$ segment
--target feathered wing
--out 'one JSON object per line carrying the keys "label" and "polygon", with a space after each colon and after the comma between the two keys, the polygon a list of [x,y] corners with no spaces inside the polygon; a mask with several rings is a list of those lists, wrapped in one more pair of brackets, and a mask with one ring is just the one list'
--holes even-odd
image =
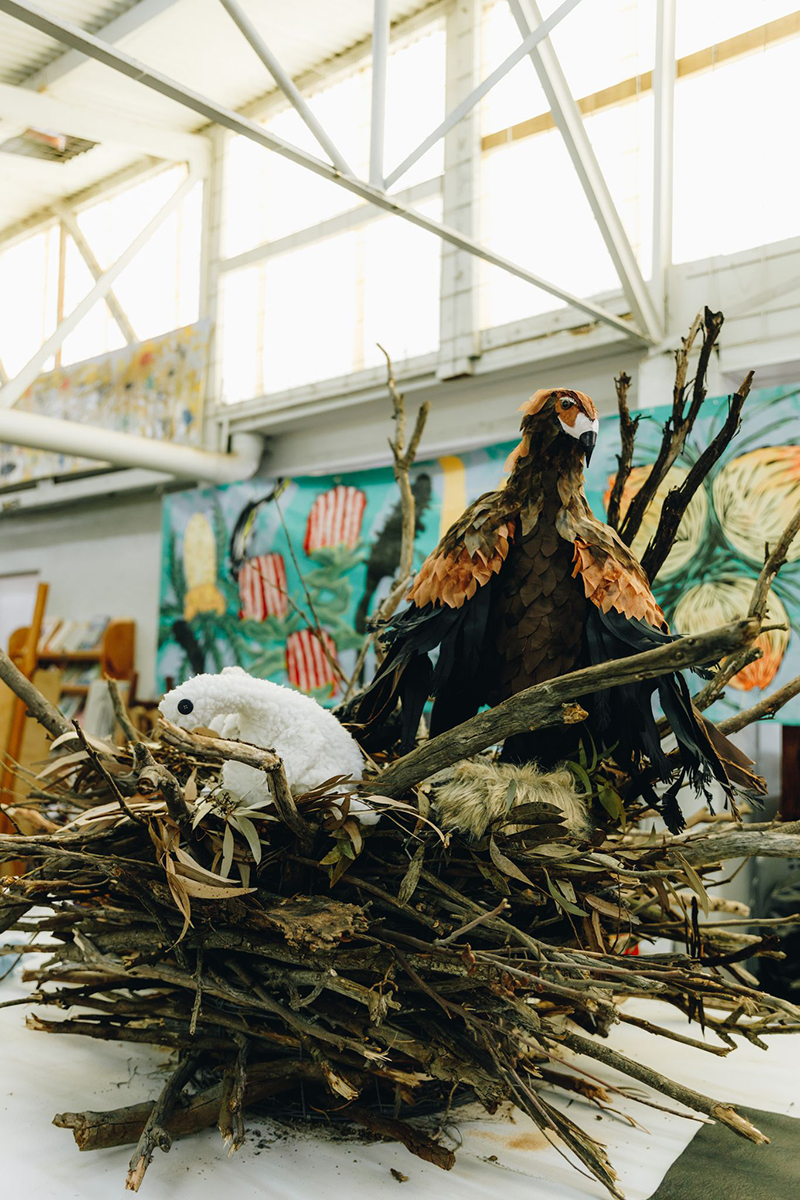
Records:
{"label": "feathered wing", "polygon": [[[600,732],[613,727],[621,755],[634,767],[638,750],[644,750],[660,780],[668,781],[674,772],[664,751],[652,708],[652,698],[656,690],[665,716],[676,737],[683,771],[698,790],[705,791],[713,778],[731,795],[731,785],[764,792],[764,781],[752,771],[752,762],[694,708],[685,677],[674,671],[654,679],[626,685],[596,695],[591,702],[594,721]],[[586,628],[586,642],[591,663],[599,663],[651,649],[674,640],[638,560],[611,528],[598,522],[582,504],[568,515],[574,542],[574,575],[581,579],[589,606]],[[684,825],[672,788],[662,800],[662,813],[675,833]]]}
{"label": "feathered wing", "polygon": [[[484,494],[462,513],[423,564],[407,597],[411,604],[388,624],[382,636],[390,649],[370,685],[343,713],[343,720],[363,727],[362,743],[370,745],[369,726],[383,725],[401,700],[402,706],[402,743],[404,750],[412,746],[424,705],[431,695],[435,698],[430,731],[435,734],[473,715],[483,702],[477,670],[489,614],[490,588],[486,586],[502,569],[512,542],[517,521],[502,490]],[[438,658],[434,667],[429,654],[438,648]]]}

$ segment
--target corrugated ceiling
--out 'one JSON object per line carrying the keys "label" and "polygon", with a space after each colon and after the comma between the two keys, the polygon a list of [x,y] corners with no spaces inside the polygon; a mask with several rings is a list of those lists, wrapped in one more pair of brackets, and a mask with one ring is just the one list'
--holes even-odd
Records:
{"label": "corrugated ceiling", "polygon": [[[110,3],[96,0],[42,0],[49,12],[102,36],[104,27],[121,16],[132,27],[114,44],[132,56],[232,108],[242,108],[275,88],[270,76],[218,0],[145,0]],[[66,48],[14,19],[0,13],[0,82],[37,88],[62,101],[129,118],[164,129],[198,129],[198,116],[93,60],[60,60]],[[240,0],[243,7],[283,65],[295,78],[330,60],[369,37],[373,12],[372,0],[301,0]],[[3,186],[0,190],[0,230],[5,229],[56,199],[73,195],[137,160],[135,150],[105,142],[68,163],[8,162],[9,156],[0,158]],[[392,0],[391,19],[396,21],[431,6],[431,0]],[[21,126],[0,121],[0,140],[21,134]],[[61,73],[66,61],[72,69]]]}

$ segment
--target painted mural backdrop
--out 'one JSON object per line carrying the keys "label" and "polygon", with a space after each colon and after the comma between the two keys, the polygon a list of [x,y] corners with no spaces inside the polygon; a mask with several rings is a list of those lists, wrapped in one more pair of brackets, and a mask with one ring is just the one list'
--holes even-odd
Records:
{"label": "painted mural backdrop", "polygon": [[[159,337],[41,375],[14,406],[18,410],[79,422],[112,430],[187,444],[199,444],[202,436],[202,408],[210,322],[203,321]],[[25,482],[84,470],[96,464],[86,459],[0,443],[0,485]]]}
{"label": "painted mural backdrop", "polygon": [[[175,493],[165,498],[159,663],[159,684],[238,662],[256,675],[291,684],[330,703],[342,694],[341,678],[352,671],[368,617],[388,589],[399,555],[400,523],[399,497],[390,468],[348,474],[259,481]],[[795,388],[752,393],[740,433],[695,497],[654,590],[676,632],[701,632],[744,612],[768,542],[774,542],[800,502],[800,395]],[[506,442],[481,450],[415,465],[411,479],[417,502],[417,566],[468,502],[501,483],[503,463],[514,442]],[[763,658],[742,671],[715,710],[717,717],[756,702],[764,688],[778,687],[800,672],[800,545],[795,546],[771,593],[770,623],[788,626],[762,635]],[[727,399],[709,400],[681,459],[673,468],[645,519],[634,549],[643,552],[667,490],[679,483],[725,417]],[[604,516],[619,447],[617,418],[605,416],[586,484],[593,511]],[[669,408],[649,409],[640,422],[635,460],[624,503],[635,493],[654,458]],[[800,723],[800,699],[780,711],[783,722]]]}

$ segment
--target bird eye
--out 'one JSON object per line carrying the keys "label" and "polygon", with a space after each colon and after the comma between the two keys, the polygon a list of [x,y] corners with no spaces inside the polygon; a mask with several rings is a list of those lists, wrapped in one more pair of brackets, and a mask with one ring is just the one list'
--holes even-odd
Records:
{"label": "bird eye", "polygon": [[180,714],[187,715],[193,711],[193,704],[191,700],[184,698],[179,701],[177,707]]}

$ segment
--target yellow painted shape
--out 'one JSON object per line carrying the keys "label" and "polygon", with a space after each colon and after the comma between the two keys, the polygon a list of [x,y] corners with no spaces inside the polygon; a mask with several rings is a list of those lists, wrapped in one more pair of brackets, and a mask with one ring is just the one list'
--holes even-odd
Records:
{"label": "yellow painted shape", "polygon": [[450,527],[459,517],[467,506],[466,487],[466,470],[462,459],[457,456],[445,456],[438,459],[443,474],[442,491],[442,502],[440,522],[440,537],[444,535]]}

